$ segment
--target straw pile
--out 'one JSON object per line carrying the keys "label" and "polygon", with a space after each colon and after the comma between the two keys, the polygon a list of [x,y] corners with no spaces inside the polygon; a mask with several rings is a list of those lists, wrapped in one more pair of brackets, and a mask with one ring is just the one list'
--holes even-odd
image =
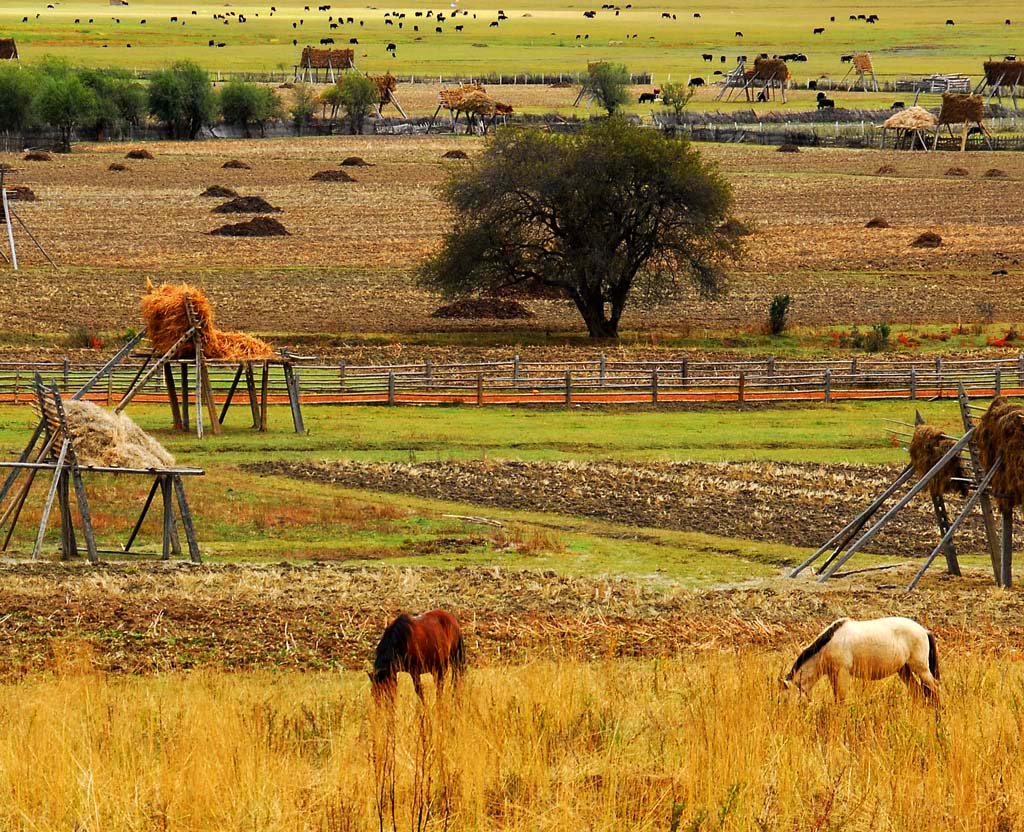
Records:
{"label": "straw pile", "polygon": [[354,50],[346,48],[340,49],[321,49],[308,46],[303,48],[300,60],[300,66],[316,69],[347,69],[354,68]]}
{"label": "straw pile", "polygon": [[989,469],[998,458],[1002,457],[1002,466],[992,479],[991,487],[1002,511],[1010,511],[1016,506],[1024,503],[1024,407],[1012,404],[1003,397],[996,397],[978,424],[976,437],[981,465]]}
{"label": "straw pile", "polygon": [[267,213],[280,212],[281,209],[272,205],[261,197],[257,196],[239,196],[212,209],[212,213]]}
{"label": "straw pile", "polygon": [[19,58],[18,52],[15,40],[14,38],[4,38],[0,40],[0,60],[14,60]]}
{"label": "straw pile", "polygon": [[42,151],[30,151],[22,158],[27,161],[51,161],[52,157],[49,153]]}
{"label": "straw pile", "polygon": [[231,198],[238,196],[237,192],[230,188],[217,185],[213,185],[206,188],[199,196],[204,197]]}
{"label": "straw pile", "polygon": [[225,162],[222,166],[223,169],[233,169],[250,170],[251,166],[244,162],[236,159]]}
{"label": "straw pile", "polygon": [[125,165],[121,163],[111,163],[108,168],[109,171],[116,172],[120,172],[127,171],[129,168]]}
{"label": "straw pile", "polygon": [[970,173],[968,170],[962,167],[955,166],[945,170],[945,176],[956,177],[969,177]]}
{"label": "straw pile", "polygon": [[885,175],[896,175],[898,172],[895,166],[890,164],[885,164],[876,169],[876,175],[884,176]]}
{"label": "straw pile", "polygon": [[1024,85],[1024,62],[1012,61],[987,61],[983,65],[987,83],[992,86],[999,85]]}
{"label": "straw pile", "polygon": [[342,182],[352,182],[357,181],[343,170],[324,170],[313,174],[310,178],[311,181]]}
{"label": "straw pile", "polygon": [[919,106],[914,106],[903,110],[891,116],[883,123],[883,127],[888,129],[909,130],[920,130],[932,128],[938,123],[937,117],[927,110]]}
{"label": "straw pile", "polygon": [[14,200],[30,202],[37,201],[37,197],[33,190],[27,186],[15,186],[6,188],[9,200]]}
{"label": "straw pile", "polygon": [[979,95],[965,95],[943,92],[943,100],[938,123],[945,124],[981,123],[984,116],[984,105],[983,98]]}
{"label": "straw pile", "polygon": [[925,248],[936,248],[942,246],[942,239],[940,235],[934,232],[926,231],[919,235],[911,244],[912,247]]}
{"label": "straw pile", "polygon": [[861,53],[853,56],[852,63],[855,69],[860,72],[869,73],[873,73],[873,63],[870,53]]}
{"label": "straw pile", "polygon": [[63,405],[78,462],[83,465],[136,468],[166,468],[175,466],[175,459],[162,445],[138,427],[128,416],[105,409],[91,402],[75,400],[64,400]]}
{"label": "straw pile", "polygon": [[138,159],[143,160],[150,159],[150,160],[154,158],[152,154],[149,150],[142,148],[144,149],[133,149],[127,152],[126,158],[131,159]]}
{"label": "straw pile", "polygon": [[460,111],[464,109],[463,104],[466,97],[474,93],[478,93],[483,94],[486,98],[486,91],[484,87],[477,83],[467,83],[454,87],[450,87],[441,89],[438,94],[440,102],[444,108],[455,111]]}
{"label": "straw pile", "polygon": [[986,170],[983,174],[983,178],[1007,178],[1008,174],[1004,170],[996,168]]}
{"label": "straw pile", "polygon": [[[188,318],[186,310],[186,299],[191,301],[196,320],[199,325],[204,355],[210,359],[253,360],[274,357],[274,350],[270,344],[243,333],[218,330],[215,325],[212,308],[202,289],[186,284],[164,284],[158,287],[149,286],[141,301],[141,310],[149,338],[158,354],[165,354],[188,329]],[[182,346],[174,357],[186,358],[194,356],[193,345],[190,340]]]}
{"label": "straw pile", "polygon": [[759,57],[755,59],[751,77],[762,81],[781,82],[788,80],[791,76],[786,62],[778,59],[767,59]]}
{"label": "straw pile", "polygon": [[454,150],[449,150],[443,154],[442,158],[451,159],[456,159],[465,160],[469,158],[465,151],[456,149]]}
{"label": "straw pile", "polygon": [[[942,430],[930,425],[918,425],[915,430],[909,448],[911,462],[919,478],[924,476],[942,457],[955,444],[954,440],[944,436]],[[928,486],[931,496],[936,497],[948,493],[957,493],[963,496],[967,493],[967,482],[956,482],[954,478],[967,479],[958,455],[943,467],[941,471],[931,480]]]}
{"label": "straw pile", "polygon": [[250,220],[243,222],[224,225],[209,232],[211,235],[235,237],[258,237],[289,236],[289,231],[275,218],[264,216],[257,216]]}
{"label": "straw pile", "polygon": [[887,220],[881,217],[876,217],[871,219],[866,223],[865,227],[871,229],[886,229],[891,227]]}
{"label": "straw pile", "polygon": [[340,166],[351,167],[364,167],[371,166],[370,164],[360,157],[356,156],[351,156],[344,159],[340,162]]}
{"label": "straw pile", "polygon": [[377,86],[379,101],[382,105],[391,101],[392,94],[397,87],[397,79],[389,71],[383,75],[370,76]]}
{"label": "straw pile", "polygon": [[799,152],[799,147],[793,144],[789,143],[784,143],[778,147],[777,152],[786,153],[795,153]]}

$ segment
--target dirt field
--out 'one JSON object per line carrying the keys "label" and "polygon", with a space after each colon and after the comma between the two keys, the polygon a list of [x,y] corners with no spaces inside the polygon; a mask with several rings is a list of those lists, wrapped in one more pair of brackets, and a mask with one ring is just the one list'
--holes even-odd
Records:
{"label": "dirt field", "polygon": [[951,581],[934,572],[914,594],[901,591],[910,574],[907,570],[820,587],[808,580],[777,579],[704,592],[657,590],[623,579],[595,580],[499,569],[354,569],[331,564],[304,566],[168,566],[152,563],[135,565],[0,564],[0,588],[0,674],[8,678],[73,660],[109,672],[146,673],[201,666],[234,669],[276,667],[300,669],[365,668],[384,624],[400,609],[424,610],[438,605],[453,610],[468,628],[473,663],[517,663],[543,657],[584,659],[672,655],[690,651],[742,650],[758,644],[785,650],[813,635],[838,615],[863,616],[904,613],[918,617],[947,641],[976,651],[1003,650],[1024,635],[1024,598],[997,590],[983,574]]}
{"label": "dirt field", "polygon": [[[446,499],[478,505],[593,517],[633,526],[693,531],[728,537],[815,548],[845,524],[897,477],[898,467],[759,463],[560,463],[503,461],[491,462],[392,464],[284,462],[253,466],[249,469],[263,473],[276,473],[349,487],[432,497],[444,492]],[[896,556],[927,556],[935,544],[935,521],[929,501],[920,501],[897,517],[871,544],[871,551]],[[971,516],[957,538],[964,551],[983,551],[985,546],[980,516]]]}
{"label": "dirt field", "polygon": [[[5,291],[0,298],[0,331],[12,334],[65,332],[77,325],[115,333],[138,325],[137,301],[145,278],[196,280],[211,294],[224,326],[282,333],[426,332],[449,329],[581,329],[576,314],[560,301],[533,302],[537,318],[527,323],[434,319],[428,315],[440,302],[414,287],[412,271],[450,222],[435,194],[448,171],[466,162],[442,161],[441,154],[454,146],[478,153],[478,139],[379,137],[152,145],[155,160],[123,160],[127,146],[87,146],[48,162],[28,162],[10,153],[0,159],[18,168],[12,182],[33,188],[40,201],[20,205],[20,212],[62,266],[59,279],[22,240],[23,272],[5,275]],[[770,148],[707,145],[701,151],[719,163],[735,186],[738,215],[758,225],[725,299],[712,304],[690,297],[656,312],[628,309],[624,328],[671,329],[760,326],[771,295],[784,290],[794,296],[793,324],[830,325],[858,323],[977,320],[979,300],[991,300],[998,320],[1024,318],[1024,246],[1018,233],[1024,211],[1015,195],[1024,176],[1024,162],[1013,154],[909,154],[822,150],[780,155]],[[207,234],[224,220],[210,212],[220,201],[197,196],[213,183],[263,197],[283,211],[276,215],[292,236],[264,239],[222,238]],[[351,155],[362,156],[374,166],[354,169],[356,183],[313,183],[309,177]],[[908,247],[916,234],[937,229],[946,243],[934,251]],[[893,224],[889,230],[867,230],[863,223],[879,214]],[[223,170],[222,163],[236,157],[251,163],[252,170]],[[944,177],[944,171],[953,164],[968,167],[970,178]],[[995,166],[1007,171],[1008,179],[985,179],[980,174]],[[885,162],[897,166],[897,175],[875,176]],[[128,172],[108,171],[113,161],[125,161]],[[989,274],[1005,267],[1007,276]]]}

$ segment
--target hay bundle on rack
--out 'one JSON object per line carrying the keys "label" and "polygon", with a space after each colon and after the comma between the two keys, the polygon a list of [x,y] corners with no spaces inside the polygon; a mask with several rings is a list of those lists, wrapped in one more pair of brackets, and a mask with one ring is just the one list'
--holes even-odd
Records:
{"label": "hay bundle on rack", "polygon": [[382,105],[391,102],[391,94],[397,89],[397,79],[389,71],[383,75],[370,76],[377,86],[379,101]]}
{"label": "hay bundle on rack", "polygon": [[136,468],[165,468],[174,466],[176,460],[162,445],[138,427],[128,416],[105,409],[91,402],[78,400],[64,400],[63,405],[78,461],[82,465]]}
{"label": "hay bundle on rack", "polygon": [[[186,301],[191,301],[192,309],[199,327],[204,355],[209,359],[254,360],[274,357],[274,350],[268,343],[243,333],[221,331],[215,328],[212,308],[206,296],[199,288],[185,284],[164,284],[158,287],[151,286],[141,301],[141,310],[149,338],[158,354],[165,354],[187,330],[189,325]],[[175,358],[187,358],[194,355],[193,344],[189,340],[179,348]]]}
{"label": "hay bundle on rack", "polygon": [[938,122],[937,117],[922,107],[914,106],[901,111],[890,117],[883,123],[883,127],[888,129],[909,130],[917,130],[928,129],[935,126]]}
{"label": "hay bundle on rack", "polygon": [[484,92],[478,90],[474,90],[465,94],[462,99],[459,109],[464,112],[488,116],[494,114],[497,103]]}
{"label": "hay bundle on rack", "polygon": [[777,82],[781,83],[787,81],[791,77],[786,62],[778,59],[757,57],[754,62],[754,67],[752,71],[752,77],[762,81]]}
{"label": "hay bundle on rack", "polygon": [[301,53],[300,66],[315,69],[347,69],[354,68],[354,49],[322,49],[306,46]]}
{"label": "hay bundle on rack", "polygon": [[869,73],[873,73],[873,63],[870,53],[860,53],[853,56],[852,61],[853,66],[858,72]]}
{"label": "hay bundle on rack", "polygon": [[989,85],[1024,85],[1024,61],[987,61],[983,64],[986,81]]}
{"label": "hay bundle on rack", "polygon": [[984,103],[981,95],[963,95],[949,92],[943,94],[943,99],[938,124],[952,124],[981,123],[984,117]]}
{"label": "hay bundle on rack", "polygon": [[1024,503],[1024,407],[1012,404],[1004,397],[996,397],[978,424],[976,437],[981,465],[988,469],[998,458],[1002,457],[1002,465],[991,481],[991,487],[1002,511],[1010,511],[1016,506]]}
{"label": "hay bundle on rack", "polygon": [[[931,425],[918,425],[915,430],[909,448],[910,458],[918,477],[923,477],[955,444],[954,440],[945,436],[941,430]],[[967,492],[966,476],[961,463],[961,458],[957,456],[947,463],[929,483],[929,491],[934,498],[947,493],[957,493],[964,496]]]}

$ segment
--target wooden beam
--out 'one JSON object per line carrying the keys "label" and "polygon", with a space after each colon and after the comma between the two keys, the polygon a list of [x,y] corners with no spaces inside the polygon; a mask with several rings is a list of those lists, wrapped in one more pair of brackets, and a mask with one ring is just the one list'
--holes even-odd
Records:
{"label": "wooden beam", "polygon": [[172,482],[177,498],[179,511],[185,531],[189,549],[190,559],[193,563],[201,563],[202,561],[191,514],[186,497],[183,483],[179,477],[172,475]]}
{"label": "wooden beam", "polygon": [[150,508],[155,495],[160,483],[159,477],[156,477],[150,490],[141,512],[126,543],[123,548],[124,553],[130,552],[132,546],[141,528]]}
{"label": "wooden beam", "polygon": [[182,430],[182,420],[174,378],[173,369],[169,362],[164,364],[164,377],[170,405],[174,429],[178,430]]}
{"label": "wooden beam", "polygon": [[53,477],[44,506],[32,554],[33,559],[38,559],[39,557],[50,515],[64,465],[70,446],[70,439],[65,436],[57,461]]}

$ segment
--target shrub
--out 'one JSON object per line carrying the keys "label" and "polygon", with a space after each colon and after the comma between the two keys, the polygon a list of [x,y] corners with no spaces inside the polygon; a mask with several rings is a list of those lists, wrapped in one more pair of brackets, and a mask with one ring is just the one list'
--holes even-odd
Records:
{"label": "shrub", "polygon": [[781,294],[773,296],[769,310],[769,320],[768,322],[770,334],[774,336],[782,334],[786,328],[788,312],[791,304],[791,297],[787,294]]}
{"label": "shrub", "polygon": [[628,102],[629,98],[629,83],[630,79],[628,71],[623,64],[599,63],[590,67],[587,83],[587,88],[595,101],[611,115]]}
{"label": "shrub", "polygon": [[365,120],[379,102],[379,91],[375,82],[366,76],[355,72],[347,72],[337,83],[337,100],[348,121],[350,131],[353,135],[362,133]]}
{"label": "shrub", "polygon": [[250,137],[250,124],[256,124],[260,131],[260,136],[264,136],[267,122],[283,116],[283,110],[277,94],[271,88],[236,79],[228,83],[222,90],[219,97],[219,106],[225,123],[237,126],[244,130],[246,137]]}
{"label": "shrub", "polygon": [[154,74],[150,83],[148,95],[150,113],[164,124],[170,137],[180,139],[195,139],[203,126],[211,121],[214,115],[216,102],[207,72],[195,63],[183,60]]}
{"label": "shrub", "polygon": [[85,85],[79,76],[70,72],[63,75],[56,75],[44,77],[35,101],[35,108],[42,122],[58,130],[60,138],[60,151],[71,152],[71,137],[78,126],[89,123],[94,120],[98,109],[97,97],[91,89]]}
{"label": "shrub", "polygon": [[311,123],[314,115],[317,101],[316,94],[310,85],[303,83],[296,83],[292,90],[292,101],[289,110],[289,114],[297,131],[301,135],[304,128]]}
{"label": "shrub", "polygon": [[683,111],[695,93],[695,88],[688,87],[686,84],[679,82],[670,82],[662,85],[662,101],[665,106],[671,108],[676,120],[679,120]]}

